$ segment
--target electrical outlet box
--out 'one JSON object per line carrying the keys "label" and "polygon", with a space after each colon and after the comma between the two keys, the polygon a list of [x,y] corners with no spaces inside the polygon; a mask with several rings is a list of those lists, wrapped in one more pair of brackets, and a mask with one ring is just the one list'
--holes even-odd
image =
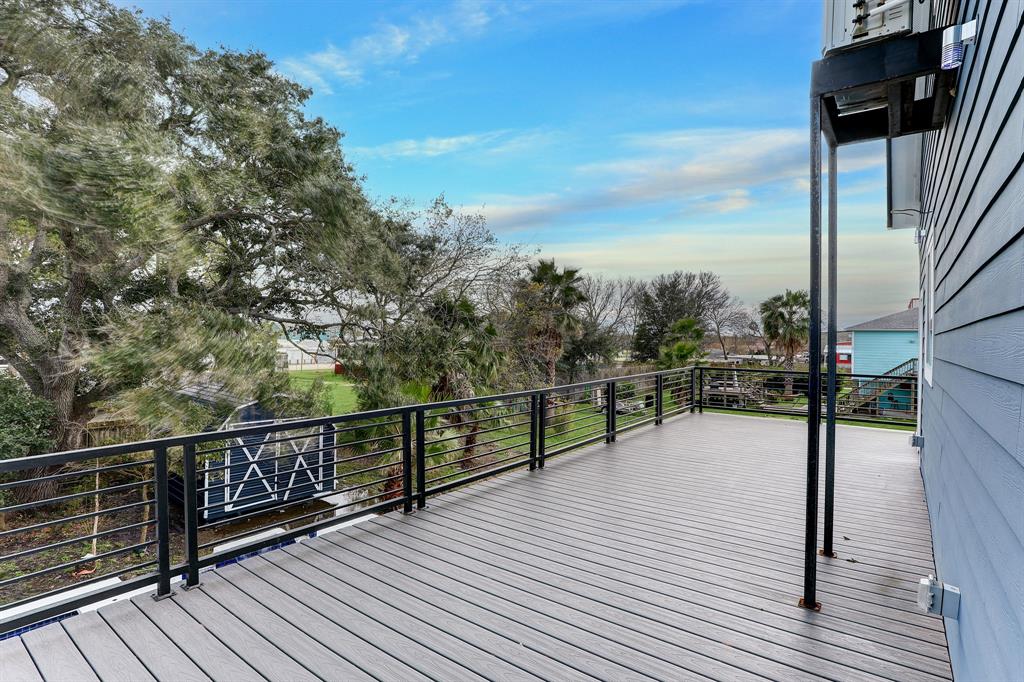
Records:
{"label": "electrical outlet box", "polygon": [[960,591],[958,587],[944,583],[935,579],[932,574],[925,578],[921,578],[918,585],[917,598],[918,606],[928,613],[941,615],[946,618],[957,619],[960,601]]}

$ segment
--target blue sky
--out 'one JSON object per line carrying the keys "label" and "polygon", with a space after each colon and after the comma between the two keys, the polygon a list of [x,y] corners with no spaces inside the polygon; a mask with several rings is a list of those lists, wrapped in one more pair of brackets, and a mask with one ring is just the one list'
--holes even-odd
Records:
{"label": "blue sky", "polygon": [[[308,108],[345,132],[344,149],[373,197],[401,196],[422,204],[443,191],[452,204],[483,212],[501,239],[540,247],[542,253],[593,272],[644,277],[677,269],[710,269],[719,273],[733,292],[750,305],[785,288],[807,287],[807,81],[810,64],[820,53],[821,0],[712,0],[707,2],[458,0],[431,2],[136,2],[148,15],[169,17],[176,29],[201,46],[265,51],[285,74],[315,89]],[[910,230],[885,233],[884,148],[876,142],[840,150],[840,318],[846,324],[902,309],[916,289],[916,258]]]}

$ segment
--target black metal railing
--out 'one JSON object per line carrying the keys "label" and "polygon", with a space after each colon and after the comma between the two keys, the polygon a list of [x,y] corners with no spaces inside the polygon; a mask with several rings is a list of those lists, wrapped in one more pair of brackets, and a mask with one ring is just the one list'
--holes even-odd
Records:
{"label": "black metal railing", "polygon": [[[699,402],[702,407],[726,409],[731,411],[799,416],[807,417],[808,393],[808,372],[762,369],[701,367],[696,370],[700,379]],[[838,374],[836,390],[836,418],[840,421],[883,424],[914,425],[917,419],[917,380],[915,375],[882,375]],[[822,406],[826,404],[826,396],[822,394]]]}
{"label": "black metal railing", "polygon": [[199,583],[201,571],[365,515],[424,506],[429,496],[519,467],[543,468],[547,458],[602,440],[613,441],[617,434],[694,408],[693,367],[535,390],[327,417],[264,423],[226,430],[0,461],[0,519],[0,634],[67,614],[86,604],[155,584],[157,598],[170,594],[173,582],[180,577],[188,587]]}
{"label": "black metal railing", "polygon": [[[157,598],[171,594],[172,583],[180,577],[186,587],[198,584],[201,571],[370,514],[424,507],[429,497],[516,468],[543,469],[549,458],[596,442],[614,442],[619,434],[705,407],[759,413],[806,415],[807,372],[690,367],[506,394],[318,418],[263,423],[232,429],[0,461],[0,634],[67,614],[86,604],[156,584]],[[858,394],[857,377],[845,376],[840,391],[851,411],[839,417],[861,421],[902,420],[872,398]]]}

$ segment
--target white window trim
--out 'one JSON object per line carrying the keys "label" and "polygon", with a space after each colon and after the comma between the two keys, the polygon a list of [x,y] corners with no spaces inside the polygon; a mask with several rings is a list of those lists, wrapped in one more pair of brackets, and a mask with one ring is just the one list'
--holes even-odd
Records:
{"label": "white window trim", "polygon": [[922,375],[927,385],[932,386],[933,375],[934,343],[935,274],[934,251],[934,230],[929,230],[927,237],[923,262],[920,324],[921,346],[920,353],[921,357]]}

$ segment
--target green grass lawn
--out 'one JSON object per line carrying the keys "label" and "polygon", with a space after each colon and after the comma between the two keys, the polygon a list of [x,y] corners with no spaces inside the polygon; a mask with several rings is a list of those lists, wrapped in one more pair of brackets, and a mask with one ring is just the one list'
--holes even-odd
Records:
{"label": "green grass lawn", "polygon": [[332,370],[299,370],[290,372],[291,384],[297,388],[307,388],[317,378],[321,378],[326,386],[331,406],[331,414],[335,415],[351,413],[357,411],[357,398],[354,386],[348,378],[342,375],[335,375]]}

